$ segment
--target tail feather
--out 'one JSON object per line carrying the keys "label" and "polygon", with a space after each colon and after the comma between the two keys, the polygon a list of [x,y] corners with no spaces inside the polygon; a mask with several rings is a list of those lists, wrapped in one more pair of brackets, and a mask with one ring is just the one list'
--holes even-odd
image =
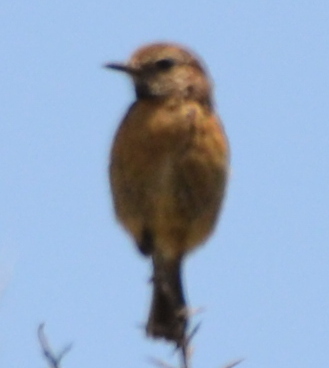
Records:
{"label": "tail feather", "polygon": [[182,346],[185,340],[186,330],[188,321],[186,308],[186,304],[183,292],[181,277],[181,259],[172,261],[162,258],[155,254],[152,258],[154,271],[153,282],[153,299],[150,313],[146,329],[148,335],[157,338],[163,338],[169,341],[175,342],[178,346]]}

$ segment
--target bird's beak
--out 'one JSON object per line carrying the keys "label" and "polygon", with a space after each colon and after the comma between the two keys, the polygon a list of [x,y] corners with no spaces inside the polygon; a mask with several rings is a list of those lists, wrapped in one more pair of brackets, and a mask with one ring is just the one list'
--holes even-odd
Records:
{"label": "bird's beak", "polygon": [[137,70],[130,66],[126,64],[116,63],[107,63],[103,66],[106,68],[113,69],[115,70],[124,72],[130,75],[133,75],[137,73]]}

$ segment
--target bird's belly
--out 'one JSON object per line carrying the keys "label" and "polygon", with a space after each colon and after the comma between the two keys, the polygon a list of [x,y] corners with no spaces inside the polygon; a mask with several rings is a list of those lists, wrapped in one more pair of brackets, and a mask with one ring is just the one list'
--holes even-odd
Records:
{"label": "bird's belly", "polygon": [[[164,248],[162,252],[166,252],[171,256],[176,256],[177,252],[183,254],[192,249],[204,241],[210,234],[215,224],[220,207],[223,195],[223,188],[226,172],[224,168],[215,168],[210,165],[208,166],[202,162],[193,159],[188,155],[178,160],[174,160],[169,157],[160,164],[156,173],[152,173],[155,177],[154,183],[156,183],[150,193],[146,193],[146,200],[152,202],[152,216],[147,216],[143,219],[145,223],[152,222],[151,226],[156,237],[156,241],[157,247]],[[152,198],[147,198],[149,194]]]}

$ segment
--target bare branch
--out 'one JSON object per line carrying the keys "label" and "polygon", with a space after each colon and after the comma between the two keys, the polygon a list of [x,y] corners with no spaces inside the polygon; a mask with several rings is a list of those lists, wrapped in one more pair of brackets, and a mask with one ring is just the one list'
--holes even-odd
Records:
{"label": "bare branch", "polygon": [[44,332],[44,328],[45,324],[41,323],[38,328],[38,336],[39,340],[42,350],[43,355],[48,363],[50,368],[60,368],[60,364],[64,356],[71,350],[72,346],[72,344],[70,344],[63,348],[61,352],[60,353],[56,355],[52,350],[50,346],[46,336]]}
{"label": "bare branch", "polygon": [[166,362],[162,360],[156,358],[150,357],[148,361],[159,368],[178,368],[174,366],[173,366]]}
{"label": "bare branch", "polygon": [[224,366],[223,368],[232,368],[236,366],[242,362],[243,361],[245,360],[243,359],[240,359],[236,360]]}

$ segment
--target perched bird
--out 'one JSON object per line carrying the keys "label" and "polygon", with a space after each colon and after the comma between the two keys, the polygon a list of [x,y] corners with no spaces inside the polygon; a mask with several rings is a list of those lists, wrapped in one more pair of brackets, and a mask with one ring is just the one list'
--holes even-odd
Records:
{"label": "perched bird", "polygon": [[111,153],[109,173],[115,211],[117,218],[132,236],[141,253],[151,258],[153,265],[153,299],[146,330],[148,335],[155,338],[163,338],[182,346],[186,340],[186,331],[189,313],[185,301],[181,279],[181,264],[187,254],[206,240],[213,230],[221,208],[226,187],[229,161],[229,151],[227,139],[220,120],[214,111],[212,96],[212,86],[204,67],[194,54],[182,47],[169,43],[157,43],[144,46],[137,50],[127,63],[107,63],[106,67],[126,73],[133,79],[137,100],[130,106],[117,131]]}

